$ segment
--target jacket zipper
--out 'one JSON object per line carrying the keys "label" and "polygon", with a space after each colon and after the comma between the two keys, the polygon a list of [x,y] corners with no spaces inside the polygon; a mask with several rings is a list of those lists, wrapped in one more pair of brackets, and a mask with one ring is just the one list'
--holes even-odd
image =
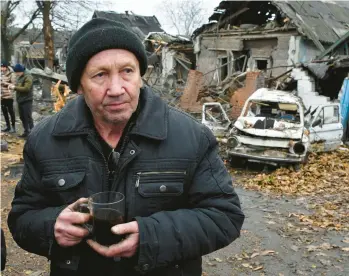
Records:
{"label": "jacket zipper", "polygon": [[162,172],[157,171],[155,172],[139,172],[136,174],[137,176],[135,187],[137,188],[139,187],[140,179],[141,175],[150,175],[167,174],[171,174],[186,175],[186,171],[160,171]]}
{"label": "jacket zipper", "polygon": [[[107,183],[106,188],[108,187],[109,179],[109,173],[108,164],[105,158],[103,153],[96,145],[92,139],[88,139],[90,142],[101,155],[104,161],[105,166],[106,170],[106,177]],[[103,189],[104,191],[104,186]]]}

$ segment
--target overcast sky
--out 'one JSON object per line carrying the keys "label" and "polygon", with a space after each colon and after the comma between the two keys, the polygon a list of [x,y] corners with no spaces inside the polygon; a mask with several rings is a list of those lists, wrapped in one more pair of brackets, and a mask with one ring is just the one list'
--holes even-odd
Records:
{"label": "overcast sky", "polygon": [[[142,15],[147,15],[149,16],[154,15],[157,17],[165,31],[171,33],[175,32],[172,28],[171,30],[170,22],[163,16],[161,11],[158,10],[161,4],[162,0],[147,0],[149,1],[141,0],[127,0],[129,1],[121,0],[114,0],[112,5],[108,5],[108,8],[117,12],[122,13],[126,11],[126,10],[130,10],[137,14]],[[205,17],[207,18],[207,22],[209,16],[212,15],[214,8],[218,6],[221,0],[203,0],[203,7],[205,10]],[[167,0],[175,2],[179,0]]]}
{"label": "overcast sky", "polygon": [[[140,15],[150,16],[155,15],[161,24],[162,28],[169,33],[176,34],[175,28],[172,28],[170,23],[162,13],[160,9],[162,0],[102,0],[103,6],[99,5],[95,7],[91,7],[91,9],[107,10],[111,10],[119,13],[123,13],[127,10]],[[205,11],[206,24],[208,21],[208,17],[212,14],[215,7],[217,7],[221,0],[202,0],[203,4],[203,8]],[[36,7],[34,0],[24,0],[25,4],[24,10],[22,7],[22,14],[26,10],[33,9],[31,8]],[[19,27],[23,21],[23,16],[19,10],[15,22]],[[92,11],[91,14],[86,15],[86,22],[92,17]],[[181,0],[167,0],[175,2]]]}

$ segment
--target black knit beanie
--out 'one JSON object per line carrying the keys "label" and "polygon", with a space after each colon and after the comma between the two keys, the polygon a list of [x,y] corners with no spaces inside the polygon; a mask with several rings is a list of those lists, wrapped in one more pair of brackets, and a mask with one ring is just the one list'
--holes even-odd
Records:
{"label": "black knit beanie", "polygon": [[72,91],[76,93],[80,82],[81,76],[88,61],[92,56],[104,50],[111,49],[124,49],[133,53],[139,61],[140,71],[141,75],[144,75],[147,69],[147,58],[144,46],[139,38],[128,28],[122,23],[102,18],[95,18],[83,25],[72,37],[69,43],[66,65],[66,73],[69,85]]}

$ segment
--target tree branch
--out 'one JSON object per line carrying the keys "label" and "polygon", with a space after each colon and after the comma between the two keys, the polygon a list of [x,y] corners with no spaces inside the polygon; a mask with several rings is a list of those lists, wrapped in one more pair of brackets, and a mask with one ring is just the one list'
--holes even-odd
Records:
{"label": "tree branch", "polygon": [[13,36],[11,37],[10,41],[12,42],[27,29],[27,28],[37,17],[41,12],[39,8],[32,14],[32,15],[29,21]]}

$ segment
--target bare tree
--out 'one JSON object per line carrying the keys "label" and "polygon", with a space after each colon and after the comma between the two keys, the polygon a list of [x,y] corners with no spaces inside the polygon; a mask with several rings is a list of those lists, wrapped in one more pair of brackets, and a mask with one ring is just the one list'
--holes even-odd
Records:
{"label": "bare tree", "polygon": [[[54,55],[53,31],[52,24],[50,15],[51,11],[56,3],[51,0],[45,1],[36,1],[37,5],[43,15],[43,27],[45,46],[44,50],[45,54],[45,66],[52,70],[53,70],[55,53]],[[43,87],[42,98],[47,99],[51,99],[51,88],[52,82],[46,78],[43,82]]]}
{"label": "bare tree", "polygon": [[[84,20],[86,22],[86,13],[91,11],[92,1],[88,0],[73,1],[69,0],[45,0],[41,1],[36,1],[38,7],[43,15],[43,27],[45,46],[45,66],[52,70],[54,69],[55,50],[54,49],[54,27],[58,30],[76,30]],[[48,100],[51,96],[51,87],[52,83],[48,80],[43,80],[43,90],[42,97]]]}
{"label": "bare tree", "polygon": [[172,1],[164,0],[160,8],[164,13],[164,14],[169,21],[172,27],[176,28],[177,34],[187,35],[188,36],[192,34],[195,29],[202,25],[205,20],[202,0],[186,0]]}
{"label": "bare tree", "polygon": [[28,12],[29,16],[28,20],[20,29],[13,33],[14,28],[13,23],[15,19],[15,14],[17,9],[18,9],[20,5],[26,1],[18,0],[16,1],[10,0],[6,1],[1,1],[1,34],[2,54],[2,58],[10,62],[11,56],[11,48],[14,42],[29,26],[34,20],[38,18],[40,14],[40,10],[38,8]]}

